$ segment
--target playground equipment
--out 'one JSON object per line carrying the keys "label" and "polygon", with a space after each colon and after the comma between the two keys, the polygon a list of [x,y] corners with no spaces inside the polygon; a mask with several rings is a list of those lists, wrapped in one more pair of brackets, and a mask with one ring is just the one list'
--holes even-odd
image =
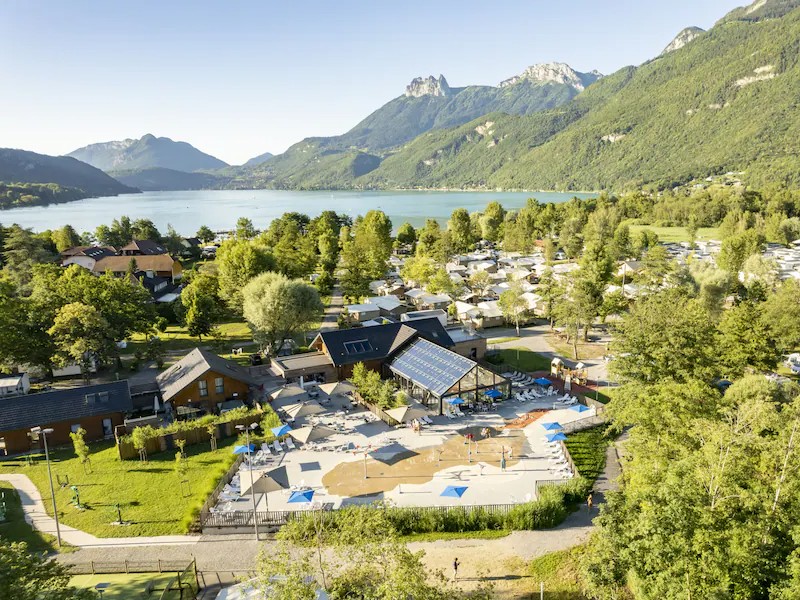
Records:
{"label": "playground equipment", "polygon": [[588,379],[588,375],[586,365],[580,361],[574,368],[568,367],[560,357],[554,357],[551,362],[550,374],[554,377],[559,378],[565,381],[565,386],[570,386],[565,389],[570,389],[572,384],[586,385]]}

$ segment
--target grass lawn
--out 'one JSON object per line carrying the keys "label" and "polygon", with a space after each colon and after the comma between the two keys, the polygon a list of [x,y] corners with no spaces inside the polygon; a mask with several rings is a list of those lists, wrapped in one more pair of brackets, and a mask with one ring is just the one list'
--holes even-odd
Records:
{"label": "grass lawn", "polygon": [[[51,452],[53,478],[68,476],[70,485],[78,485],[81,502],[87,509],[80,511],[71,504],[72,492],[67,488],[55,488],[60,518],[66,524],[100,537],[150,536],[186,533],[185,517],[200,507],[234,459],[230,449],[237,439],[232,437],[218,442],[219,449],[211,453],[207,444],[187,446],[190,489],[184,498],[174,467],[174,452],[166,452],[149,456],[147,464],[136,460],[120,461],[113,443],[107,442],[91,445],[91,473],[86,473],[71,448],[61,448]],[[0,472],[13,472],[25,474],[32,480],[44,497],[49,497],[46,465],[42,459],[29,468],[22,460],[0,461]],[[110,523],[117,520],[116,503],[120,503],[123,520],[133,522],[130,526],[115,526]],[[45,503],[50,513],[51,504]]]}
{"label": "grass lawn", "polygon": [[[607,351],[605,344],[587,343],[579,339],[578,346],[578,360],[587,359],[595,359],[603,357]],[[547,334],[547,341],[556,353],[573,360],[573,348],[572,344],[565,341],[552,334]]]}
{"label": "grass lawn", "polygon": [[[122,574],[112,574],[78,575],[71,577],[70,586],[80,589],[94,589],[95,585],[102,583],[110,584],[103,594],[103,600],[128,600],[143,597],[147,584],[152,581],[156,590],[163,590],[169,582],[175,578],[176,574],[172,573],[138,573]],[[153,593],[152,598],[160,598],[161,591]]]}
{"label": "grass lawn", "polygon": [[487,341],[488,344],[500,344],[518,341],[521,338],[517,337],[501,337],[497,338],[488,338]]}
{"label": "grass lawn", "polygon": [[[42,533],[32,528],[24,519],[24,514],[18,494],[8,481],[0,481],[0,489],[6,509],[6,521],[0,524],[0,538],[7,542],[25,542],[30,552],[53,552],[57,551],[56,537]],[[72,546],[63,543],[61,552],[75,550]]]}
{"label": "grass lawn", "polygon": [[[190,335],[185,327],[174,325],[169,325],[164,333],[160,333],[159,336],[163,342],[166,351],[190,350],[200,345],[206,346],[211,344],[214,340],[206,337],[201,341]],[[243,320],[234,322],[222,323],[217,326],[224,340],[225,345],[244,344],[253,344],[252,334],[247,324]],[[145,340],[144,335],[136,334],[128,342],[127,348],[120,352],[124,355],[132,355],[138,350],[144,350]]]}
{"label": "grass lawn", "polygon": [[582,592],[580,568],[581,555],[584,551],[584,547],[577,547],[572,549],[547,554],[535,559],[528,564],[526,574],[530,585],[529,590],[532,597],[539,598],[540,584],[544,583],[544,600],[590,600]]}
{"label": "grass lawn", "polygon": [[549,371],[550,367],[550,359],[540,354],[534,352],[525,348],[500,349],[492,356],[499,356],[501,362],[508,364],[513,369],[527,372],[542,371]]}
{"label": "grass lawn", "polygon": [[580,474],[593,483],[602,472],[605,466],[606,452],[610,439],[604,435],[605,426],[601,425],[578,433],[568,434],[565,444]]}
{"label": "grass lawn", "polygon": [[[632,236],[644,229],[654,232],[662,242],[689,242],[689,236],[686,227],[662,227],[642,225],[629,225]],[[699,228],[696,237],[696,241],[705,241],[713,239],[719,239],[719,228]]]}

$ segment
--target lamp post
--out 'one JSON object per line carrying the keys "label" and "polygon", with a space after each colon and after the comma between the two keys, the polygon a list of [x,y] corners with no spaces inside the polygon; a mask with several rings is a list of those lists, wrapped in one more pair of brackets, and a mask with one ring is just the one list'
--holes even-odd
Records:
{"label": "lamp post", "polygon": [[259,536],[257,518],[257,508],[255,496],[254,484],[252,468],[252,453],[249,436],[250,431],[255,429],[258,425],[257,423],[252,423],[249,427],[244,425],[236,425],[236,429],[240,431],[244,431],[246,436],[247,454],[249,460],[250,472],[251,493],[252,497],[254,526],[256,538],[256,540],[259,540]]}
{"label": "lamp post", "polygon": [[47,441],[47,435],[52,434],[54,430],[51,428],[42,428],[37,426],[31,429],[31,432],[42,436],[45,452],[47,468],[53,508],[54,517],[55,521],[58,547],[61,548],[62,544],[61,542],[60,529],[56,500],[53,483],[50,463],[49,458],[49,451]]}

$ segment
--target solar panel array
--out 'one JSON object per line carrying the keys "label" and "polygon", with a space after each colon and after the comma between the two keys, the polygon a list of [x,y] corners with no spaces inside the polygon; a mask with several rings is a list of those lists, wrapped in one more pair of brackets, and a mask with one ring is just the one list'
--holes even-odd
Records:
{"label": "solar panel array", "polygon": [[445,393],[475,367],[476,363],[464,357],[424,339],[418,339],[405,350],[391,363],[390,368],[393,372],[410,380],[428,390],[435,395],[440,397]]}

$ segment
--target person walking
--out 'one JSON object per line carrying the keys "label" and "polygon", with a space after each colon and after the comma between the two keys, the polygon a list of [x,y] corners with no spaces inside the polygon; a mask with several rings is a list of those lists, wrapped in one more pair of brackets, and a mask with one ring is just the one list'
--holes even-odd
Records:
{"label": "person walking", "polygon": [[505,473],[506,467],[505,447],[502,448],[501,462],[500,467],[501,465],[501,471]]}
{"label": "person walking", "polygon": [[457,557],[454,559],[453,566],[453,580],[456,581],[457,579],[458,573],[458,569],[460,565],[460,563]]}
{"label": "person walking", "polygon": [[587,507],[589,512],[591,512],[593,507],[593,494],[590,492],[587,498]]}

